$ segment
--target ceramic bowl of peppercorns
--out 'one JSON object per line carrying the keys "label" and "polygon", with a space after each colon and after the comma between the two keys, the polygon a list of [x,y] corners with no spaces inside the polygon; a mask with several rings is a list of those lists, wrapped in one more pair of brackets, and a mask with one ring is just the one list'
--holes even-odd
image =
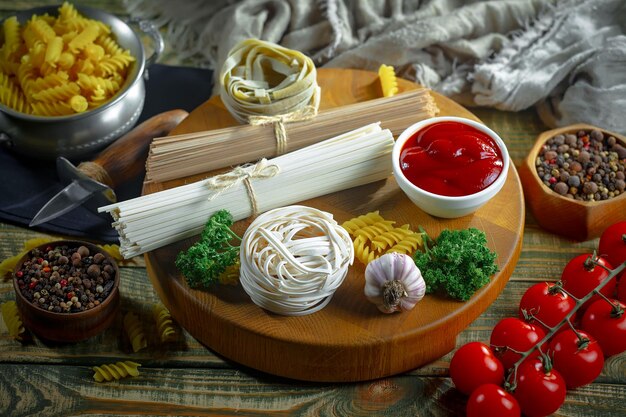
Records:
{"label": "ceramic bowl of peppercorns", "polygon": [[537,141],[520,168],[520,175],[527,204],[540,226],[549,231],[576,240],[585,240],[598,237],[605,228],[619,219],[623,219],[626,212],[626,138],[618,134],[587,124],[577,124],[545,132],[538,136]]}
{"label": "ceramic bowl of peppercorns", "polygon": [[13,282],[16,295],[16,302],[25,326],[42,339],[57,342],[75,342],[87,339],[101,332],[110,326],[114,320],[120,304],[119,287],[119,269],[113,258],[101,248],[88,242],[59,240],[36,247],[23,256],[16,266],[13,276]]}

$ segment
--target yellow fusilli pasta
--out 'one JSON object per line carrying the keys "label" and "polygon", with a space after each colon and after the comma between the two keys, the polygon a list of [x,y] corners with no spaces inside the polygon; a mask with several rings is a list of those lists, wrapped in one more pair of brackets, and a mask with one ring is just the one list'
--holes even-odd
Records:
{"label": "yellow fusilli pasta", "polygon": [[94,92],[99,88],[103,90],[107,96],[111,95],[119,89],[119,84],[111,79],[95,76],[93,76],[83,73],[80,74],[78,74],[78,84],[83,91],[90,91]]}
{"label": "yellow fusilli pasta", "polygon": [[14,82],[7,75],[0,73],[0,102],[13,109],[20,112],[26,112],[28,108],[25,96]]}
{"label": "yellow fusilli pasta", "polygon": [[7,274],[12,273],[16,266],[18,261],[28,252],[34,248],[38,246],[43,245],[50,242],[59,239],[50,237],[42,237],[38,238],[33,238],[25,241],[21,252],[16,255],[3,260],[0,264],[0,277],[5,277]]}
{"label": "yellow fusilli pasta", "polygon": [[8,329],[9,335],[15,339],[22,340],[24,336],[25,332],[15,301],[8,301],[3,303],[1,307],[2,315],[4,321]]}
{"label": "yellow fusilli pasta", "polygon": [[418,247],[422,246],[422,234],[413,232],[408,224],[398,227],[394,227],[395,221],[385,220],[377,211],[356,217],[346,222],[342,225],[354,238],[353,245],[354,243],[355,256],[359,261],[366,265],[373,260],[385,253],[394,252],[404,253],[409,255],[413,254]]}
{"label": "yellow fusilli pasta", "polygon": [[10,279],[10,275],[13,271],[19,260],[21,259],[22,253],[18,254],[10,257],[3,260],[0,264],[0,277],[6,279]]}
{"label": "yellow fusilli pasta", "polygon": [[63,51],[63,45],[64,47],[63,38],[56,36],[48,43],[44,57],[45,61],[51,64],[55,67],[57,62],[58,62]]}
{"label": "yellow fusilli pasta", "polygon": [[352,235],[359,229],[369,226],[373,224],[384,220],[378,211],[374,211],[351,219],[343,223],[342,226],[345,229]]}
{"label": "yellow fusilli pasta", "polygon": [[31,87],[33,92],[37,92],[53,87],[60,86],[68,82],[69,78],[68,73],[63,71],[56,72],[58,73],[48,75],[44,77],[40,77],[33,81]]}
{"label": "yellow fusilli pasta", "polygon": [[58,8],[59,16],[59,21],[62,22],[70,21],[79,18],[80,16],[78,12],[72,4],[65,2]]}
{"label": "yellow fusilli pasta", "polygon": [[384,220],[375,223],[369,226],[364,227],[359,229],[354,232],[354,236],[362,236],[370,240],[377,236],[381,234],[389,231],[393,229],[395,222],[393,221]]}
{"label": "yellow fusilli pasta", "polygon": [[399,242],[406,237],[413,233],[409,228],[408,224],[401,226],[385,232],[376,236],[371,239],[372,243],[377,250],[382,251],[388,248],[393,246]]}
{"label": "yellow fusilli pasta", "polygon": [[238,259],[235,264],[226,267],[225,271],[219,275],[218,279],[220,284],[229,285],[237,285],[239,281],[240,273],[240,264]]}
{"label": "yellow fusilli pasta", "polygon": [[360,262],[366,265],[373,260],[380,256],[370,245],[368,239],[362,236],[359,236],[354,239],[353,244],[355,256]]}
{"label": "yellow fusilli pasta", "polygon": [[100,29],[99,26],[93,23],[89,23],[86,27],[79,32],[68,44],[69,51],[74,52],[79,51],[83,49],[89,44],[93,43],[100,33]]}
{"label": "yellow fusilli pasta", "polygon": [[130,341],[132,346],[133,352],[136,352],[147,347],[147,340],[141,323],[137,315],[132,312],[128,312],[124,317],[123,322],[125,331]]}
{"label": "yellow fusilli pasta", "polygon": [[153,308],[153,314],[156,324],[158,334],[160,338],[161,342],[170,342],[176,340],[176,331],[174,327],[172,317],[170,313],[162,303],[156,303]]}
{"label": "yellow fusilli pasta", "polygon": [[135,59],[128,50],[124,50],[113,37],[110,28],[105,23],[81,16],[74,6],[64,2],[58,9],[58,16],[34,15],[21,28],[16,16],[5,19],[3,25],[4,41],[0,49],[0,74],[9,80],[0,91],[0,102],[20,112],[44,116],[60,116],[83,112],[104,104],[120,90]]}
{"label": "yellow fusilli pasta", "polygon": [[[20,67],[20,65],[18,62],[6,60],[7,59],[0,59],[0,73],[2,73],[6,75],[16,75]],[[4,49],[0,47],[0,57],[1,57]]]}
{"label": "yellow fusilli pasta", "polygon": [[36,102],[30,104],[33,111],[33,114],[43,116],[63,116],[73,114],[73,111],[69,103],[65,102],[46,103],[44,102]]}
{"label": "yellow fusilli pasta", "polygon": [[401,253],[409,255],[413,255],[417,249],[423,245],[423,237],[422,233],[413,232],[412,234],[406,236],[399,242],[390,248],[386,253],[393,252]]}
{"label": "yellow fusilli pasta", "polygon": [[5,42],[3,48],[3,55],[5,60],[9,60],[12,54],[14,54],[18,49],[20,45],[20,26],[17,18],[14,16],[7,18],[4,22],[3,26],[4,36]]}
{"label": "yellow fusilli pasta", "polygon": [[28,96],[32,94],[32,87],[35,82],[37,78],[38,74],[35,68],[28,62],[24,62],[23,64],[18,67],[17,73],[17,77],[20,84],[25,95]]}
{"label": "yellow fusilli pasta", "polygon": [[110,255],[114,260],[119,261],[123,261],[124,259],[120,252],[120,250],[119,245],[113,244],[107,244],[103,245],[99,246]]}
{"label": "yellow fusilli pasta", "polygon": [[103,47],[106,54],[110,56],[114,56],[119,54],[123,52],[123,50],[117,43],[116,41],[109,36],[105,36],[101,35],[100,37],[96,39],[95,43]]}
{"label": "yellow fusilli pasta", "polygon": [[26,44],[30,48],[38,42],[45,44],[47,44],[56,37],[56,34],[52,28],[46,20],[33,16],[29,21],[26,26],[23,34]]}
{"label": "yellow fusilli pasta", "polygon": [[94,372],[93,379],[98,382],[117,380],[130,376],[134,377],[139,375],[139,371],[138,369],[141,365],[138,363],[130,361],[121,361],[110,364],[104,364],[99,366],[95,366],[92,368]]}
{"label": "yellow fusilli pasta", "polygon": [[127,50],[122,53],[109,57],[103,58],[99,63],[98,67],[95,72],[98,76],[107,76],[122,72],[127,68],[134,59]]}
{"label": "yellow fusilli pasta", "polygon": [[59,86],[53,87],[48,88],[32,94],[33,98],[42,102],[48,103],[52,103],[62,101],[66,101],[75,95],[80,94],[80,89],[77,83],[70,82]]}

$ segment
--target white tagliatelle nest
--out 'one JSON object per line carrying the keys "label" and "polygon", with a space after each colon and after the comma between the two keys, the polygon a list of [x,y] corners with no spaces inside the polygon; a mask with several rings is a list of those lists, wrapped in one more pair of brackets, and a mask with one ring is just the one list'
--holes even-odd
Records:
{"label": "white tagliatelle nest", "polygon": [[240,281],[245,291],[258,306],[278,314],[295,316],[309,314],[320,310],[329,303],[336,289],[341,285],[354,258],[352,242],[348,233],[335,221],[330,213],[304,206],[290,206],[269,211],[258,217],[249,227],[243,237],[240,254],[241,265],[240,272]]}

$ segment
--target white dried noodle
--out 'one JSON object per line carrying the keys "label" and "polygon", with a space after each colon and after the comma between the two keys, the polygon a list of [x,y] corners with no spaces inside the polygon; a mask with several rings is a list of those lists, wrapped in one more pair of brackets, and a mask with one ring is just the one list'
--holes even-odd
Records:
{"label": "white dried noodle", "polygon": [[354,258],[352,242],[348,233],[333,218],[332,214],[309,207],[296,205],[271,210],[258,217],[249,227],[243,237],[240,255],[240,282],[254,303],[263,308],[278,314],[294,316],[310,314],[320,310],[329,303],[336,289],[341,285]]}
{"label": "white dried noodle", "polygon": [[[323,195],[385,179],[391,174],[391,153],[394,143],[391,131],[382,129],[378,123],[373,123],[307,147],[268,160],[265,167],[278,166],[276,175],[264,175],[265,169],[258,170],[259,164],[240,169],[234,184],[215,190],[215,179],[207,179],[99,208],[99,212],[108,211],[115,221],[113,225],[120,235],[120,252],[127,259],[140,254],[201,233],[207,219],[218,210],[227,209],[236,221],[251,216],[254,211],[263,212]],[[249,189],[254,188],[254,197]],[[251,204],[251,197],[256,201]]]}

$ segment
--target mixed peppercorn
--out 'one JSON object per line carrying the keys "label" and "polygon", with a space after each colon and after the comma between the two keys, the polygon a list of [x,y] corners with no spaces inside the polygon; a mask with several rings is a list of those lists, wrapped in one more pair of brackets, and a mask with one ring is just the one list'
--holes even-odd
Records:
{"label": "mixed peppercorn", "polygon": [[626,157],[626,147],[613,136],[604,134],[598,130],[586,131],[582,130],[574,134],[559,134],[549,139],[540,151],[535,163],[537,172],[544,184],[560,195],[570,198],[583,201],[598,201],[610,199],[623,193],[626,187],[625,177]]}
{"label": "mixed peppercorn", "polygon": [[65,245],[53,247],[49,246],[44,250],[34,249],[29,253],[30,259],[26,260],[15,274],[15,278],[22,295],[30,302],[42,309],[57,313],[70,313],[79,312],[91,309],[101,304],[111,292],[115,282],[116,271],[112,263],[106,256],[99,252],[91,254],[89,248],[82,246],[73,249]]}

